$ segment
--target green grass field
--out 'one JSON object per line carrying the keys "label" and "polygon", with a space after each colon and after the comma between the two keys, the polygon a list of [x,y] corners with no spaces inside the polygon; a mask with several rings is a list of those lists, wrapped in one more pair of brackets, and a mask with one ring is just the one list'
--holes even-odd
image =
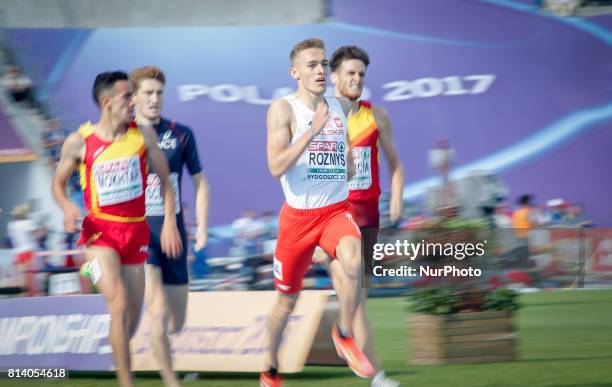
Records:
{"label": "green grass field", "polygon": [[[368,301],[368,308],[376,336],[376,348],[389,374],[402,382],[403,386],[500,386],[597,387],[612,386],[612,290],[561,290],[552,292],[546,291],[523,295],[520,301],[526,306],[517,314],[520,340],[520,359],[514,362],[471,365],[435,366],[412,366],[407,363],[408,342],[406,321],[407,316],[405,300],[400,298],[372,299]],[[286,386],[367,386],[367,382],[354,376],[347,367],[306,367],[303,373],[285,376]],[[206,386],[258,386],[257,374],[202,373],[196,381],[182,383],[187,387]],[[117,382],[112,374],[92,375],[71,375],[70,381],[55,384],[65,386],[114,386]],[[136,386],[163,386],[156,374],[148,373],[137,377]],[[24,386],[26,382],[13,382],[4,380],[0,382],[2,386]],[[41,384],[36,382],[27,382],[33,386]]]}

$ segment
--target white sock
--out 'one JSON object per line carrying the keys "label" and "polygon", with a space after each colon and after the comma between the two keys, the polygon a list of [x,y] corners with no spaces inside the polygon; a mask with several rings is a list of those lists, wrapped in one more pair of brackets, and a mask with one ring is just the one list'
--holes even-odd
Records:
{"label": "white sock", "polygon": [[350,336],[347,334],[345,329],[343,325],[339,319],[338,322],[338,326],[340,333],[343,338],[346,338]]}
{"label": "white sock", "polygon": [[373,378],[373,381],[376,382],[381,380],[385,378],[385,371],[383,370],[381,370],[377,372]]}

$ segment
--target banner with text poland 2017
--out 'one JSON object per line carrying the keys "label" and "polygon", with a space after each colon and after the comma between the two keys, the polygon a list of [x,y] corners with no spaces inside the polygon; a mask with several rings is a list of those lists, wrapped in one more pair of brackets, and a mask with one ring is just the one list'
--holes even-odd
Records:
{"label": "banner with text poland 2017", "polygon": [[[101,295],[87,295],[1,300],[0,305],[0,369],[15,367],[61,367],[73,370],[112,370],[113,366],[108,336],[110,317]],[[272,306],[276,296],[274,292],[206,292],[189,294],[186,325],[180,333],[172,337],[174,362],[176,370],[195,371],[241,371],[258,372],[264,365],[264,358],[267,352],[267,336],[266,317]],[[304,291],[290,319],[281,347],[280,355],[283,372],[299,372],[307,361],[315,363],[333,363],[333,346],[324,342],[313,345],[316,336],[329,338],[330,330],[325,334],[316,335],[320,326],[330,327],[323,318],[328,299],[328,291]],[[133,370],[140,371],[157,369],[149,346],[149,330],[144,318],[131,344]],[[310,356],[312,351],[317,352],[318,359]]]}

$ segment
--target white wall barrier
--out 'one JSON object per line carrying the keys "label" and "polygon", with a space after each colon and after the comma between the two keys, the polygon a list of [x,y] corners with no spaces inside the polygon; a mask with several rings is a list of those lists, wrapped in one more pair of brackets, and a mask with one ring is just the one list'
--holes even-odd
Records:
{"label": "white wall barrier", "polygon": [[[101,295],[84,295],[9,299],[0,301],[0,369],[18,365],[22,367],[63,367],[75,370],[112,370],[112,362],[108,340],[109,317]],[[214,371],[257,372],[263,368],[267,347],[266,317],[276,298],[275,291],[259,292],[204,292],[190,293],[185,329],[172,337],[174,364],[178,371]],[[281,372],[299,372],[307,362],[313,364],[343,364],[336,356],[330,337],[331,325],[338,317],[338,306],[335,297],[330,296],[328,291],[303,291],[289,322],[280,350]],[[150,351],[148,323],[144,317],[131,345],[133,355],[132,364],[135,371],[157,370]]]}

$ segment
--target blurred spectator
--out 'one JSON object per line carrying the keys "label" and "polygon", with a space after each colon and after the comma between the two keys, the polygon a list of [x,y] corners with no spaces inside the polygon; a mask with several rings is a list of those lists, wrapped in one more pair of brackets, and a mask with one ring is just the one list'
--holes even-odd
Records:
{"label": "blurred spectator", "polygon": [[575,227],[583,227],[588,226],[592,223],[584,216],[582,206],[574,204],[573,205],[561,199],[552,199],[554,200],[549,200],[547,204],[549,208],[551,220],[551,224],[554,226]]}
{"label": "blurred spectator", "polygon": [[273,254],[275,249],[278,231],[278,220],[275,215],[275,211],[264,211],[259,218],[259,222],[261,223],[262,231],[259,237],[259,252],[263,255],[269,255]]}
{"label": "blurred spectator", "polygon": [[454,157],[454,152],[447,140],[440,140],[437,147],[429,152],[429,165],[438,172],[442,179],[442,184],[439,186],[431,187],[427,190],[426,197],[427,209],[434,214],[445,214],[442,216],[452,213],[456,213],[460,205],[458,196],[456,183],[450,180],[450,169],[453,163]]}
{"label": "blurred spectator", "polygon": [[498,204],[495,208],[492,216],[495,228],[512,228],[512,219],[509,210],[508,205],[503,202]]}
{"label": "blurred spectator", "polygon": [[11,241],[11,244],[13,248],[13,253],[17,262],[26,262],[31,260],[32,255],[35,250],[37,245],[36,240],[37,225],[35,220],[29,218],[29,207],[26,203],[21,205],[16,206],[11,213],[12,217],[7,226],[8,235]]}
{"label": "blurred spectator", "polygon": [[259,221],[261,224],[262,232],[259,237],[265,240],[271,239],[275,239],[277,237],[278,229],[278,222],[275,216],[275,212],[271,210],[265,211],[260,215]]}
{"label": "blurred spectator", "polygon": [[517,203],[519,207],[513,212],[512,221],[513,226],[516,230],[517,239],[518,238],[526,240],[528,238],[529,230],[533,229],[537,223],[537,213],[532,204],[532,195],[526,194],[519,197]]}
{"label": "blurred spectator", "polygon": [[42,214],[36,219],[32,218],[36,223],[37,228],[36,235],[36,240],[38,249],[43,250],[48,250],[49,228],[48,229],[49,214]]}
{"label": "blurred spectator", "polygon": [[27,207],[29,211],[28,218],[35,223],[36,230],[36,241],[37,247],[41,250],[48,250],[47,241],[49,233],[48,226],[47,227],[49,215],[41,209],[40,200],[41,199],[33,198],[28,201]]}
{"label": "blurred spectator", "polygon": [[12,97],[14,101],[18,103],[27,102],[31,108],[35,108],[36,104],[32,87],[32,82],[30,78],[23,74],[18,66],[12,65],[8,65],[3,78],[2,83]]}
{"label": "blurred spectator", "polygon": [[258,242],[260,236],[264,234],[265,230],[264,225],[260,221],[256,219],[256,213],[252,210],[248,210],[243,213],[241,218],[235,220],[232,224],[232,228],[234,232],[235,239],[234,240],[233,255],[238,256],[247,256],[257,254]]}
{"label": "blurred spectator", "polygon": [[565,17],[572,16],[574,13],[580,6],[583,0],[543,0],[542,5],[543,9],[547,10],[558,16]]}
{"label": "blurred spectator", "polygon": [[526,193],[525,195],[520,196],[517,203],[520,206],[512,213],[512,223],[514,228],[518,246],[514,251],[513,258],[511,259],[512,265],[516,268],[520,267],[525,268],[529,266],[529,258],[531,253],[536,253],[535,249],[531,249],[529,241],[530,235],[530,231],[540,224],[538,220],[539,218],[539,211],[532,205],[533,196]]}
{"label": "blurred spectator", "polygon": [[554,224],[561,222],[561,221],[564,216],[565,209],[567,205],[563,199],[555,199],[547,201],[547,204],[551,223]]}
{"label": "blurred spectator", "polygon": [[584,211],[582,206],[574,204],[567,207],[565,216],[563,220],[565,224],[575,227],[584,227],[591,226],[592,222],[585,217]]}
{"label": "blurred spectator", "polygon": [[43,145],[46,151],[47,156],[48,156],[55,162],[59,160],[61,148],[66,136],[62,130],[60,126],[60,120],[57,118],[51,118],[47,120],[47,124],[42,135]]}
{"label": "blurred spectator", "polygon": [[12,212],[12,218],[7,227],[8,235],[11,241],[15,263],[23,278],[22,282],[28,289],[28,295],[36,295],[38,290],[34,282],[34,271],[38,270],[39,268],[34,259],[34,253],[37,249],[37,240],[39,236],[39,232],[37,224],[35,220],[30,218],[30,208],[28,204],[24,204],[15,207]]}

